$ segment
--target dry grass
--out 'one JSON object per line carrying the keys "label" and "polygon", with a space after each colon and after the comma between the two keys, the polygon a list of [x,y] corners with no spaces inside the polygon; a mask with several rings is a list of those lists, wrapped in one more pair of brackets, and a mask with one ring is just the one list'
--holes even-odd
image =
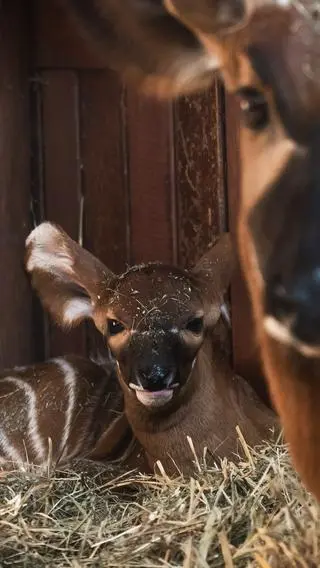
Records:
{"label": "dry grass", "polygon": [[45,475],[30,471],[26,473],[8,472],[0,473],[0,566],[73,568],[110,567],[221,567],[305,567],[320,566],[319,539],[319,508],[301,486],[291,467],[285,448],[279,444],[248,452],[248,461],[236,466],[231,463],[223,463],[221,468],[201,471],[191,480],[148,477],[131,473],[121,474],[116,470],[102,470],[85,462],[74,464],[74,471],[53,472]]}

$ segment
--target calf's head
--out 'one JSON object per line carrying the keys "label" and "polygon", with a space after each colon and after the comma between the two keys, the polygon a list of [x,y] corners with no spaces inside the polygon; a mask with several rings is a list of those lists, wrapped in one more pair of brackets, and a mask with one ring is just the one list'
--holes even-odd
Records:
{"label": "calf's head", "polygon": [[152,408],[162,406],[177,399],[190,379],[196,358],[208,330],[215,325],[220,316],[224,293],[230,282],[233,264],[232,250],[229,235],[223,236],[191,271],[157,263],[135,266],[120,275],[115,275],[90,254],[71,239],[58,227],[49,223],[43,223],[31,233],[27,240],[26,268],[32,277],[32,282],[43,303],[59,324],[65,327],[74,326],[85,318],[91,318],[105,338],[110,351],[116,362],[119,379],[126,393],[137,398],[145,407]]}

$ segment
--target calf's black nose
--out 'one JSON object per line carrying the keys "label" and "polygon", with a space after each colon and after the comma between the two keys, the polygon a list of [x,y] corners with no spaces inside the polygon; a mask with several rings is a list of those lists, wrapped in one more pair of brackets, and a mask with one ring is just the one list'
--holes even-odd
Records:
{"label": "calf's black nose", "polygon": [[146,367],[136,369],[136,378],[138,382],[144,388],[151,391],[156,391],[165,389],[169,387],[172,381],[174,375],[174,371],[172,368],[159,366],[160,365],[155,365],[151,367]]}

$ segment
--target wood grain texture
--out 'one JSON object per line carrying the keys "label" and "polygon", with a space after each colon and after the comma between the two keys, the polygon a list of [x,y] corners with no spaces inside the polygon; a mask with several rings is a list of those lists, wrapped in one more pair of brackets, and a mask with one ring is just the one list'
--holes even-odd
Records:
{"label": "wood grain texture", "polygon": [[[216,80],[211,89],[204,93],[183,98],[175,104],[175,150],[176,162],[175,173],[177,197],[177,216],[178,254],[179,264],[183,266],[193,266],[197,262],[217,236],[227,230],[227,201],[225,171],[224,134],[224,99],[221,86]],[[219,330],[222,342],[231,356],[231,347],[230,334],[226,327],[222,325]]]}
{"label": "wood grain texture", "polygon": [[[83,71],[80,75],[80,106],[81,146],[84,199],[84,246],[94,254],[114,272],[119,273],[125,271],[129,258],[129,200],[127,184],[126,140],[124,113],[125,92],[123,87],[112,71]],[[96,331],[92,325],[88,325],[88,348],[90,353],[105,353],[104,340]]]}
{"label": "wood grain texture", "polygon": [[193,265],[205,251],[216,236],[227,229],[227,209],[225,177],[223,128],[224,115],[223,106],[223,97],[220,86],[216,81],[212,88],[205,93],[181,99],[175,106],[175,142],[176,164],[175,176],[177,191],[178,215],[177,223],[178,229],[178,255],[180,263],[184,265]]}
{"label": "wood grain texture", "polygon": [[127,97],[127,117],[130,195],[131,219],[131,262],[136,263],[157,260],[164,262],[173,262],[175,253],[175,224],[173,220],[175,215],[175,210],[173,180],[172,110],[171,104],[163,104],[140,97],[137,93],[129,91]]}
{"label": "wood grain texture", "polygon": [[84,245],[113,271],[118,273],[124,270],[129,259],[128,242],[129,212],[126,179],[125,135],[123,121],[124,89],[112,72],[106,71],[87,71],[80,74],[80,96],[81,148],[84,195],[84,204],[85,222]]}
{"label": "wood grain texture", "polygon": [[30,166],[29,82],[28,78],[29,62],[29,46],[28,5],[22,0],[11,0],[1,4],[0,33],[0,67],[1,71],[0,92],[0,179],[1,183],[0,198],[0,242],[1,278],[0,311],[1,315],[0,338],[0,367],[29,363],[33,357],[32,310],[32,299],[30,286],[24,270],[23,261],[25,240],[30,228]]}

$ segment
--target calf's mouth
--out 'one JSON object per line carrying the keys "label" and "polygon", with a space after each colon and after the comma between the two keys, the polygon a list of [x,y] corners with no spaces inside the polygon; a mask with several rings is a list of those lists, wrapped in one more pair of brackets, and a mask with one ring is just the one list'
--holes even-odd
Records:
{"label": "calf's mouth", "polygon": [[175,390],[179,387],[179,383],[175,383],[171,384],[169,388],[165,388],[160,390],[152,390],[146,389],[139,385],[133,383],[129,383],[129,388],[134,391],[139,402],[145,406],[151,408],[161,407],[170,402],[174,395]]}

